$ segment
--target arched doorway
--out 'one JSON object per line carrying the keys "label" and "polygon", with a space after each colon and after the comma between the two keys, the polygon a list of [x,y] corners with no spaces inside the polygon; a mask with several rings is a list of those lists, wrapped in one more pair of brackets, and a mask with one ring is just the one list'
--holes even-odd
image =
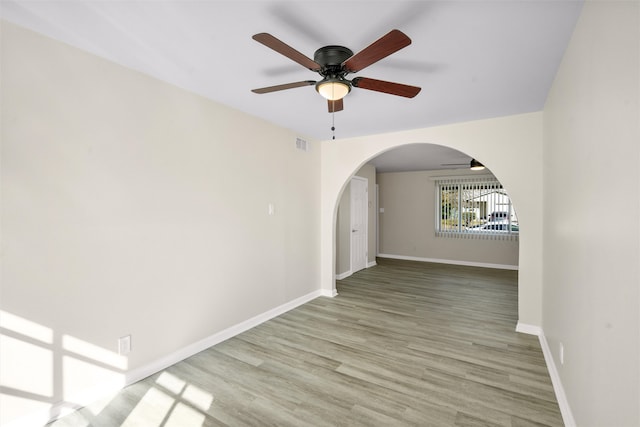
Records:
{"label": "arched doorway", "polygon": [[362,249],[351,244],[359,226],[352,225],[354,197],[352,189],[354,183],[361,179],[368,183],[368,206],[366,206],[369,240],[367,266],[376,265],[376,257],[513,270],[517,270],[519,225],[516,213],[507,192],[489,169],[471,170],[470,165],[475,159],[452,148],[431,144],[410,144],[391,149],[373,158],[358,171],[345,188],[339,203],[336,225],[336,278],[342,279],[358,271],[349,260]]}
{"label": "arched doorway", "polygon": [[[335,223],[340,196],[352,175],[371,159],[384,152],[403,145],[420,143],[435,144],[452,148],[484,161],[507,189],[518,209],[519,220],[523,230],[520,235],[519,254],[519,295],[518,308],[520,329],[539,328],[541,321],[542,260],[541,254],[542,240],[541,146],[542,136],[542,113],[533,113],[522,115],[388,134],[334,141],[324,143],[322,154],[321,229],[321,285],[325,294],[335,294],[335,252],[336,232]],[[524,169],[519,162],[526,159],[530,166]]]}

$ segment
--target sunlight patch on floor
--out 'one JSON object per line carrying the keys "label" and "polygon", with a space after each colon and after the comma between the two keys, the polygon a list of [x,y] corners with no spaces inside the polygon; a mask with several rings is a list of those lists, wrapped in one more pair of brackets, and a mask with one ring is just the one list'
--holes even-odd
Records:
{"label": "sunlight patch on floor", "polygon": [[97,400],[85,408],[94,415],[100,414],[104,409],[108,407],[111,402],[115,399],[120,391],[114,392]]}
{"label": "sunlight patch on floor", "polygon": [[212,394],[205,391],[197,387],[192,385],[188,385],[182,395],[183,399],[202,411],[207,411],[211,406],[213,402],[214,398]]}
{"label": "sunlight patch on floor", "polygon": [[174,394],[179,395],[183,390],[186,384],[186,382],[175,376],[165,371],[160,375],[156,381],[156,383],[160,385]]}
{"label": "sunlight patch on floor", "polygon": [[121,426],[126,427],[141,426],[150,427],[200,427],[204,424],[206,417],[205,413],[210,407],[214,399],[213,395],[193,385],[166,371],[161,373],[155,381],[156,385],[148,390]]}
{"label": "sunlight patch on floor", "polygon": [[136,427],[140,426],[153,427],[158,427],[162,426],[164,420],[174,404],[175,400],[163,392],[155,388],[150,388],[145,394],[141,400],[131,412],[122,425],[122,427]]}
{"label": "sunlight patch on floor", "polygon": [[178,403],[171,413],[163,427],[200,427],[204,424],[205,418],[204,414],[182,403]]}
{"label": "sunlight patch on floor", "polygon": [[174,394],[180,396],[180,400],[183,400],[203,411],[207,411],[210,407],[214,399],[213,395],[191,384],[188,384],[183,380],[170,373],[165,371],[158,378],[155,382]]}

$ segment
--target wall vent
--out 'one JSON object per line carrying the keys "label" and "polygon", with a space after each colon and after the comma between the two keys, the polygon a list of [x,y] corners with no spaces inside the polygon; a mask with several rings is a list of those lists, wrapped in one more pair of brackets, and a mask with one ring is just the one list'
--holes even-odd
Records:
{"label": "wall vent", "polygon": [[296,148],[303,151],[307,151],[309,150],[308,143],[306,140],[300,138],[296,138]]}

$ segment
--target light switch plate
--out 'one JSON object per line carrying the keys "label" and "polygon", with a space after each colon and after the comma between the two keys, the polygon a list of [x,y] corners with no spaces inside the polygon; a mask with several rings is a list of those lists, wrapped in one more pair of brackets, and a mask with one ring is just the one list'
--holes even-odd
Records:
{"label": "light switch plate", "polygon": [[118,351],[119,355],[124,355],[130,353],[131,349],[131,335],[126,335],[128,336],[120,337],[118,340]]}

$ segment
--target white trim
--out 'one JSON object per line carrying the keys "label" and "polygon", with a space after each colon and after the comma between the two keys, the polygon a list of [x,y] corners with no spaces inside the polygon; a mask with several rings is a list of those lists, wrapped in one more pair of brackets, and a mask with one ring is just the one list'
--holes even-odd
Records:
{"label": "white trim", "polygon": [[332,298],[337,296],[338,294],[337,290],[335,288],[330,291],[322,290],[321,296],[325,297],[329,297]]}
{"label": "white trim", "polygon": [[542,334],[542,329],[538,326],[533,325],[525,324],[518,322],[516,326],[516,332],[528,334],[537,336],[541,336]]}
{"label": "white trim", "polygon": [[375,202],[375,212],[374,210],[375,215],[373,215],[375,223],[375,228],[376,250],[375,249],[376,256],[378,255],[380,246],[379,243],[379,223],[380,219],[379,204],[379,186],[376,182],[375,187],[376,191],[375,196],[376,197]]}
{"label": "white trim", "polygon": [[[349,230],[354,230],[353,218],[354,212],[353,206],[354,204],[354,200],[353,181],[362,181],[365,185],[365,194],[366,200],[365,207],[366,205],[365,212],[367,212],[364,218],[365,220],[364,228],[365,240],[365,258],[369,257],[368,256],[368,244],[369,240],[368,225],[368,200],[369,196],[368,192],[369,188],[369,182],[368,178],[361,177],[356,175],[351,178],[350,183],[350,200],[349,204],[350,208],[350,226]],[[350,231],[349,235],[350,253],[350,272],[353,272],[353,253],[354,255],[353,247],[352,234]],[[365,269],[366,267],[366,258],[365,260]]]}
{"label": "white trim", "polygon": [[[45,424],[90,404],[101,398],[117,392],[123,388],[158,372],[208,348],[248,330],[260,324],[321,296],[334,297],[338,294],[335,289],[331,291],[317,290],[288,302],[221,331],[156,360],[148,364],[126,372],[121,381],[111,381],[89,388],[73,396],[74,404],[71,408],[68,402],[57,403],[47,410],[35,412],[11,422],[5,427],[22,427]],[[58,414],[53,417],[49,414]]]}
{"label": "white trim", "polygon": [[[342,273],[336,274],[336,280],[342,280],[352,275],[353,274],[351,270],[349,270],[347,271]],[[376,261],[372,261],[367,263],[365,268],[369,268],[373,267],[377,265],[377,263]]]}
{"label": "white trim", "polygon": [[378,254],[378,257],[385,258],[404,260],[426,262],[456,265],[478,267],[499,269],[510,270],[518,270],[518,265],[513,265],[497,264],[476,262],[456,260],[452,260],[429,258],[417,257],[400,255],[384,254]]}
{"label": "white trim", "polygon": [[342,280],[352,275],[352,271],[350,270],[347,271],[336,275],[336,280]]}
{"label": "white trim", "polygon": [[576,423],[570,407],[558,372],[544,333],[541,332],[539,336],[538,336],[545,360],[555,393],[565,426],[568,427],[575,427]]}
{"label": "white trim", "polygon": [[575,427],[576,425],[563,387],[553,358],[545,336],[541,327],[533,325],[525,324],[518,322],[516,328],[517,332],[529,334],[538,336],[540,344],[545,360],[559,407],[562,415],[563,421],[566,427]]}

